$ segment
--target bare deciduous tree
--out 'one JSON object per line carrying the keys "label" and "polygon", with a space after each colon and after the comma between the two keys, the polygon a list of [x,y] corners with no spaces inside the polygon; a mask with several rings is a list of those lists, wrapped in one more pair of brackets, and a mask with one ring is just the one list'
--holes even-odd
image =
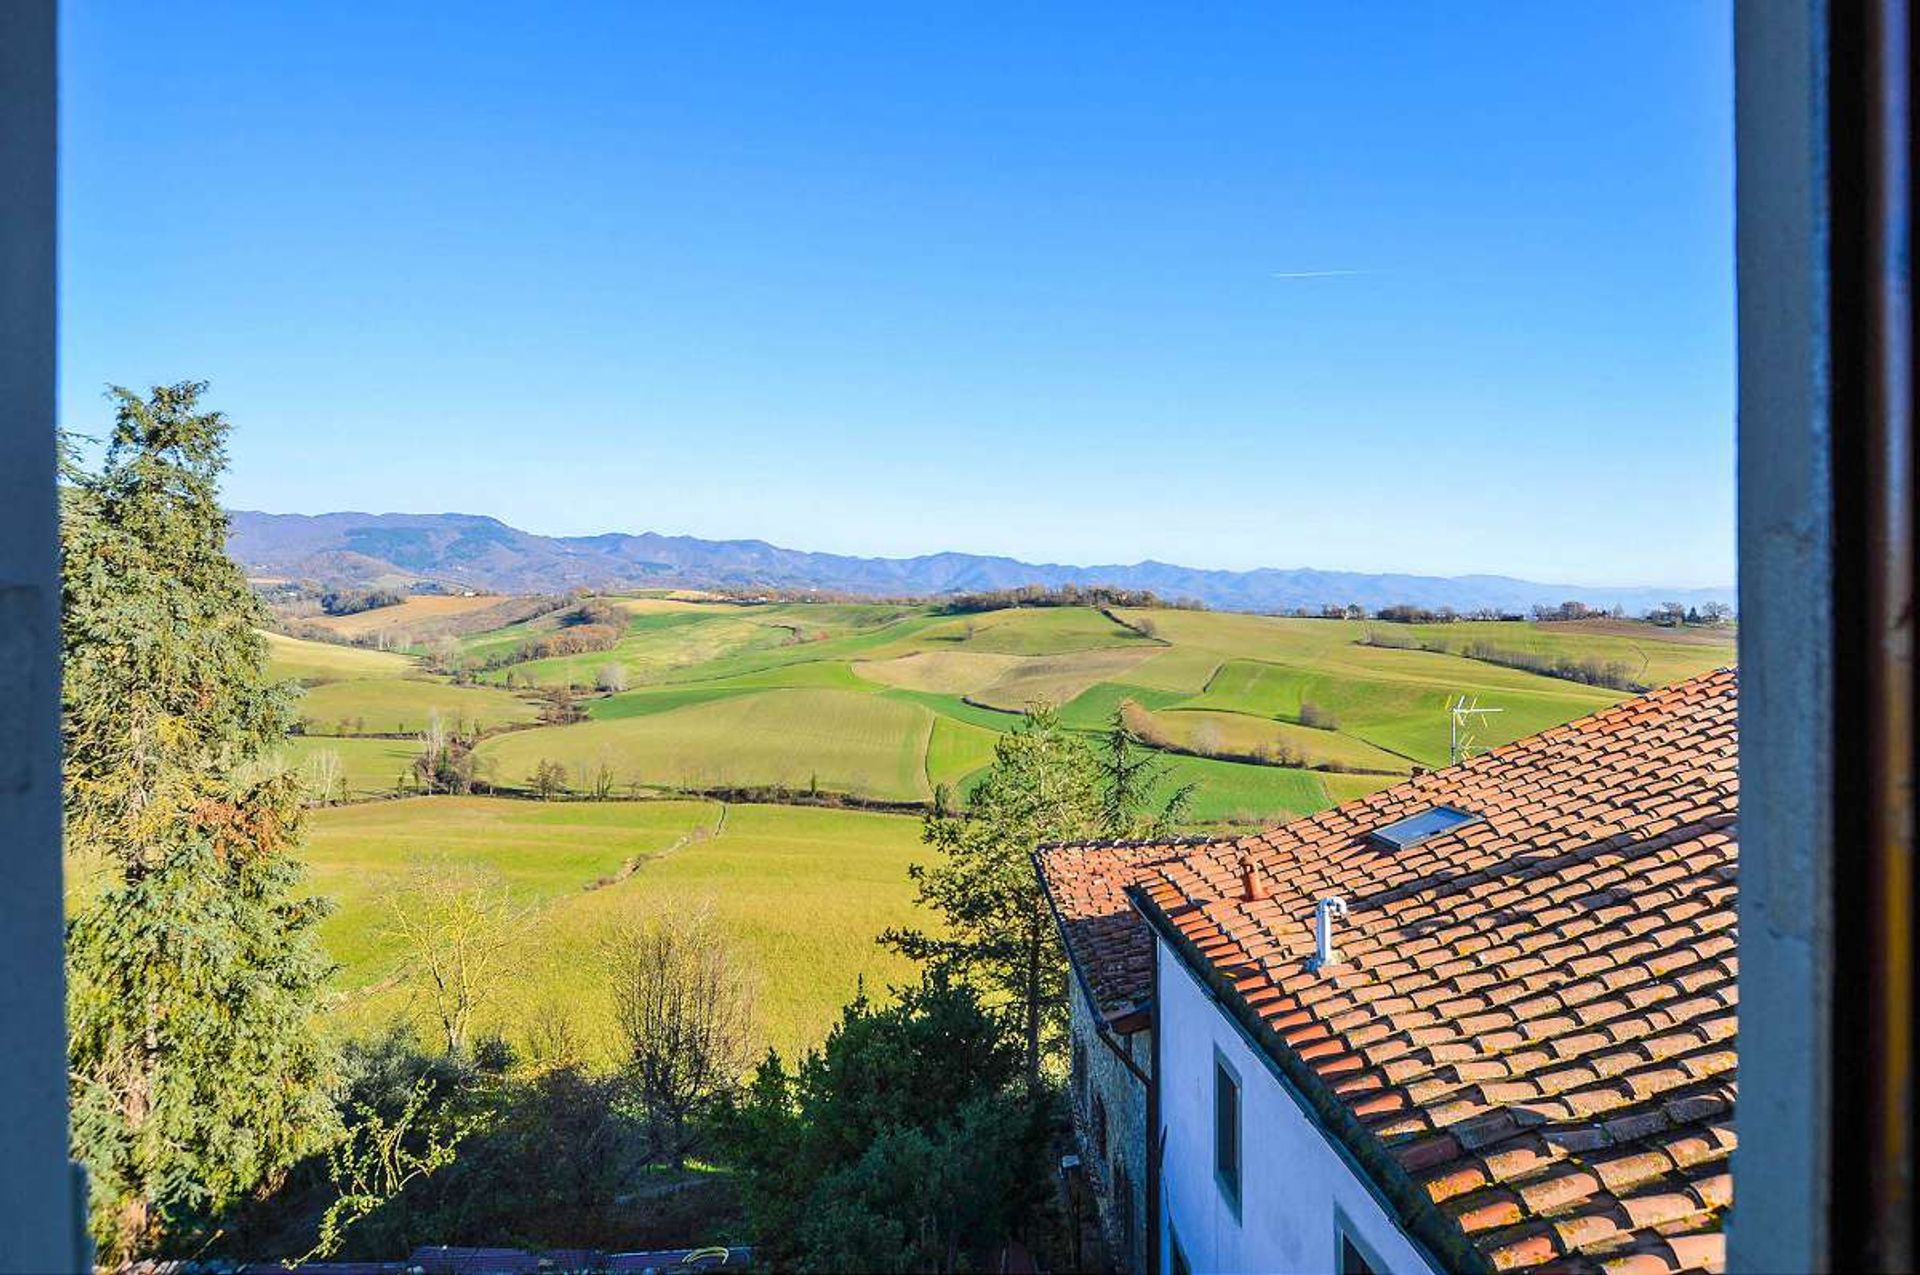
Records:
{"label": "bare deciduous tree", "polygon": [[334,749],[322,749],[312,754],[307,763],[310,791],[319,804],[328,805],[342,795],[342,764],[340,754]]}
{"label": "bare deciduous tree", "polygon": [[599,753],[590,780],[590,787],[595,800],[609,800],[618,780],[612,753],[604,747]]}
{"label": "bare deciduous tree", "polygon": [[689,1121],[739,1081],[753,1060],[755,996],[742,968],[733,955],[724,932],[707,911],[634,917],[610,932],[605,948],[624,1071],[634,1102],[647,1124],[654,1155],[680,1169],[688,1152]]}
{"label": "bare deciduous tree", "polygon": [[430,710],[427,717],[426,725],[420,736],[423,748],[423,753],[431,765],[436,763],[448,744],[449,734],[445,722],[437,710]]}
{"label": "bare deciduous tree", "polygon": [[461,652],[458,641],[450,635],[442,635],[435,638],[429,646],[429,657],[434,667],[443,672],[453,672]]}
{"label": "bare deciduous tree", "polygon": [[597,687],[602,691],[612,693],[620,692],[627,689],[627,674],[623,666],[617,663],[609,663],[599,669],[596,676]]}
{"label": "bare deciduous tree", "polygon": [[566,790],[568,779],[566,768],[560,763],[551,759],[541,758],[529,778],[530,787],[541,800],[551,800]]}
{"label": "bare deciduous tree", "polygon": [[494,995],[508,950],[525,924],[526,916],[515,904],[502,876],[492,870],[433,857],[415,861],[402,884],[387,895],[387,931],[403,949],[403,977],[426,999],[450,1053],[465,1053],[477,1011]]}
{"label": "bare deciduous tree", "polygon": [[566,1005],[556,1000],[542,1001],[528,1016],[525,1043],[528,1060],[537,1067],[566,1067],[581,1064],[585,1051]]}

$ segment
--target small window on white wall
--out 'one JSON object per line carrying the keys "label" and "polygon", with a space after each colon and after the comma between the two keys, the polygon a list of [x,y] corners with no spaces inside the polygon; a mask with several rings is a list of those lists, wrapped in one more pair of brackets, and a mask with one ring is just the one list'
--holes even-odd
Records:
{"label": "small window on white wall", "polygon": [[1216,1180],[1234,1212],[1238,1215],[1241,1193],[1241,1089],[1238,1075],[1222,1056],[1216,1053],[1214,1076],[1214,1113],[1215,1119],[1214,1140]]}
{"label": "small window on white wall", "polygon": [[1349,1234],[1342,1230],[1339,1234],[1339,1275],[1382,1275],[1372,1262],[1367,1253],[1363,1251]]}

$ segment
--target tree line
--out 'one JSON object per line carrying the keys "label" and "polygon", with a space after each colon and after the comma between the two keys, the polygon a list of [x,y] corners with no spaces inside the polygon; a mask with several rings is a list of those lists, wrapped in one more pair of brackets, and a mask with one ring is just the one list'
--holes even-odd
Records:
{"label": "tree line", "polygon": [[[1370,609],[1356,604],[1331,604],[1316,608],[1297,608],[1290,613],[1295,618],[1367,620],[1406,625],[1448,624],[1465,621],[1487,621],[1551,623],[1573,621],[1629,618],[1624,607],[1598,608],[1574,599],[1556,604],[1538,604],[1526,610],[1485,607],[1462,610],[1447,606],[1432,607],[1399,602]],[[1722,603],[1711,602],[1692,607],[1669,601],[1644,612],[1636,618],[1642,622],[1665,627],[1689,626],[1720,627],[1734,620],[1734,608]]]}
{"label": "tree line", "polygon": [[1398,650],[1417,650],[1456,656],[1579,683],[1637,693],[1650,689],[1642,680],[1645,667],[1625,660],[1604,660],[1594,656],[1581,657],[1509,647],[1483,639],[1456,643],[1441,639],[1368,627],[1357,641],[1361,645]]}
{"label": "tree line", "polygon": [[1075,607],[1204,610],[1204,604],[1192,599],[1166,599],[1151,590],[1130,589],[1104,584],[1083,585],[1069,583],[1050,586],[1032,584],[1003,589],[969,592],[939,596],[932,601],[938,611],[952,615],[1026,607]]}

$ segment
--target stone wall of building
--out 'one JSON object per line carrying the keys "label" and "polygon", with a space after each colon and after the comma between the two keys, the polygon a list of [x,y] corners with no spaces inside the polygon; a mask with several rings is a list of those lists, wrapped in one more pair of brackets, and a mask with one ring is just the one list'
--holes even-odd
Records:
{"label": "stone wall of building", "polygon": [[[1147,1086],[1099,1035],[1100,1015],[1077,984],[1069,998],[1073,1066],[1069,1091],[1082,1164],[1099,1202],[1101,1230],[1115,1266],[1138,1275],[1147,1268]],[[1150,1031],[1143,1030],[1114,1038],[1142,1073],[1150,1073],[1151,1057]]]}

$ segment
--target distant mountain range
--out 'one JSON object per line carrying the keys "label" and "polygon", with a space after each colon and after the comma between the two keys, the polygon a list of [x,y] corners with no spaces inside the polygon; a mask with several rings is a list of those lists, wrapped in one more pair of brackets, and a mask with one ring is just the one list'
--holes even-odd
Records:
{"label": "distant mountain range", "polygon": [[577,587],[602,589],[661,587],[804,589],[867,596],[924,596],[1003,589],[1026,585],[1101,584],[1152,591],[1168,599],[1195,599],[1214,609],[1270,613],[1353,603],[1371,610],[1392,604],[1515,611],[1572,600],[1636,614],[1668,601],[1691,606],[1735,600],[1729,588],[1600,587],[1542,583],[1494,575],[1447,577],[1268,568],[1245,571],[1208,570],[1148,561],[1127,565],[1069,566],[953,552],[906,558],[868,558],[790,550],[755,540],[711,540],[651,533],[552,538],[519,530],[490,517],[465,514],[369,514],[348,512],[308,515],[232,511],[229,549],[252,575],[309,579],[331,586],[406,585],[424,581],[505,593],[558,592]]}

